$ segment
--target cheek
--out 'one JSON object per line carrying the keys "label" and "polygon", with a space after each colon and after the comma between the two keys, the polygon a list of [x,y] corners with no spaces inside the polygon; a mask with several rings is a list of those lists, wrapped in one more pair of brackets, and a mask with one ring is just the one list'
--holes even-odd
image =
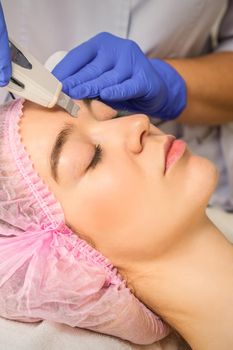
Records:
{"label": "cheek", "polygon": [[[216,186],[218,179],[218,173],[217,169],[214,164],[207,159],[192,154],[188,159],[187,163],[183,172],[183,184],[179,187],[182,188],[183,193],[182,197],[184,202],[186,202],[192,208],[205,208]],[[176,178],[173,179],[176,181]]]}
{"label": "cheek", "polygon": [[218,173],[216,168],[213,163],[206,159],[195,155],[189,154],[178,166],[178,167],[171,172],[167,180],[167,186],[170,197],[170,199],[167,203],[167,217],[165,231],[163,232],[172,232],[173,239],[178,240],[179,236],[189,232],[192,227],[197,224],[199,220],[201,220],[205,212],[206,207],[216,185],[218,177]]}
{"label": "cheek", "polygon": [[143,188],[142,179],[135,174],[133,170],[126,167],[123,169],[116,167],[110,167],[112,168],[98,170],[97,168],[81,181],[77,189],[77,194],[75,210],[77,214],[77,221],[76,225],[89,232],[96,232],[97,235],[106,233],[110,234],[109,230],[119,230],[119,228],[124,227],[131,221],[135,211],[135,201],[138,202],[140,195],[136,188]]}
{"label": "cheek", "polygon": [[76,228],[77,233],[90,238],[94,242],[96,249],[100,251],[114,263],[117,264],[123,257],[140,258],[145,255],[145,250],[149,253],[152,248],[154,253],[156,238],[155,234],[157,230],[161,230],[160,228],[166,220],[165,213],[166,204],[162,205],[161,201],[167,201],[168,197],[165,192],[164,185],[159,177],[153,177],[153,182],[151,176],[126,161],[118,165],[116,163],[105,169],[93,170],[93,173],[83,179],[77,189],[76,196],[67,202],[65,215],[67,220]]}

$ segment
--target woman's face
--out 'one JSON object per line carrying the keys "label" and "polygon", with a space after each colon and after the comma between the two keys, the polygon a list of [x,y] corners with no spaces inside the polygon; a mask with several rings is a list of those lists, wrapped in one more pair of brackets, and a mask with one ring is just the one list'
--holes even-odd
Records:
{"label": "woman's face", "polygon": [[101,102],[93,101],[88,104],[83,101],[77,101],[80,107],[77,118],[73,118],[61,109],[51,110],[45,109],[29,102],[25,103],[24,112],[20,127],[22,140],[36,170],[48,185],[60,203],[64,211],[66,221],[78,235],[93,243],[96,249],[107,257],[117,266],[149,259],[163,252],[184,233],[188,234],[190,227],[198,221],[202,214],[216,183],[217,175],[215,167],[208,161],[192,154],[187,148],[181,158],[177,161],[165,173],[165,149],[172,138],[151,124],[147,116],[140,114],[113,119],[118,113]]}

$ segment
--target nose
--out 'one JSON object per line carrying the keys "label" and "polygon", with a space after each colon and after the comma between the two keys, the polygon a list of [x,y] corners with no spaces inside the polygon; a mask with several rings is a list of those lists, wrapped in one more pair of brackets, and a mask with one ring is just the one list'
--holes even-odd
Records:
{"label": "nose", "polygon": [[143,148],[144,144],[144,140],[147,135],[149,134],[150,128],[150,121],[148,117],[144,115],[136,115],[129,117],[127,125],[125,125],[126,130],[125,137],[125,141],[127,149],[131,152],[136,154],[141,152]]}

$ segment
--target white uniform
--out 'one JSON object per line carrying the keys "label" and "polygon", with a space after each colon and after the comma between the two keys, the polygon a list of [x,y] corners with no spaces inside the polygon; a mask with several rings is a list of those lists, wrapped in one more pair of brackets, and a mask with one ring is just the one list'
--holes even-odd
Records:
{"label": "white uniform", "polygon": [[[16,0],[2,0],[3,7],[9,32],[13,38],[43,62],[56,51],[61,50],[67,51],[100,32],[107,31],[119,36],[132,39],[137,42],[144,52],[149,55],[154,54],[161,58],[170,57],[190,57],[197,56],[212,51],[233,51],[233,0],[100,0]],[[168,122],[166,126],[162,127],[165,131],[173,133],[184,138],[195,152],[212,160],[216,163],[220,171],[220,180],[219,185],[211,200],[211,205],[219,205],[228,210],[233,210],[233,122],[220,127],[179,127],[173,122]],[[210,34],[214,29],[217,34],[217,41],[215,47],[210,39]]]}

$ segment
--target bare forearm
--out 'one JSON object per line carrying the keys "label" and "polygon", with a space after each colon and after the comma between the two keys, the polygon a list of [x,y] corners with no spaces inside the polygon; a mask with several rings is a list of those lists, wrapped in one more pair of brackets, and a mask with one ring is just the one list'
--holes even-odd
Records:
{"label": "bare forearm", "polygon": [[187,106],[178,119],[177,117],[177,122],[183,123],[212,125],[221,124],[233,121],[233,52],[225,52],[223,53],[215,53],[195,58],[173,59],[165,60],[170,64],[179,72],[186,82],[187,88]]}

